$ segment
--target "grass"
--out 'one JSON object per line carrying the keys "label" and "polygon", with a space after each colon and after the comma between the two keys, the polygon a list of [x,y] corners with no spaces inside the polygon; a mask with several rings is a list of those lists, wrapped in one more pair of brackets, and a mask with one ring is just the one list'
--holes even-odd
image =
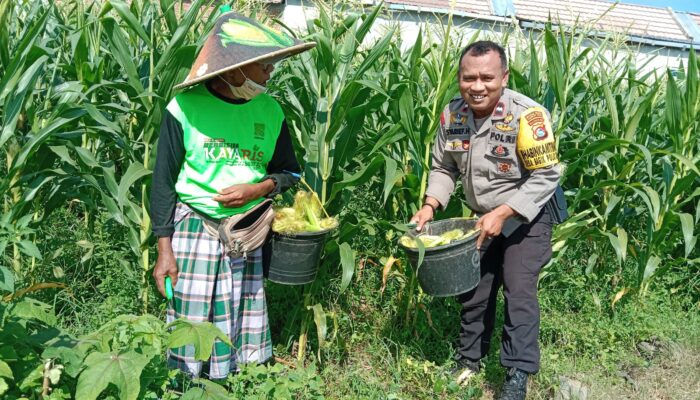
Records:
{"label": "grass", "polygon": [[[697,385],[698,364],[692,362],[700,357],[700,318],[696,312],[682,309],[678,304],[663,298],[647,299],[643,302],[631,301],[623,305],[613,314],[601,314],[590,299],[583,301],[587,306],[579,312],[572,312],[563,307],[556,291],[542,293],[542,333],[541,337],[542,365],[540,373],[531,380],[529,392],[532,399],[549,399],[558,388],[560,377],[579,380],[589,387],[593,398],[687,398],[700,395]],[[459,388],[452,383],[448,372],[451,366],[452,340],[457,337],[458,309],[452,300],[444,300],[431,305],[432,311],[443,313],[438,333],[421,323],[413,333],[408,329],[397,329],[391,318],[375,309],[369,310],[358,319],[374,320],[379,333],[362,325],[349,335],[345,357],[332,352],[320,372],[326,384],[328,398],[339,399],[363,398],[374,399],[422,399],[429,398],[452,399],[491,398],[500,388],[505,374],[498,361],[498,345],[500,336],[497,330],[482,373],[467,388]],[[643,341],[657,341],[662,348],[672,348],[674,352],[663,350],[651,359],[636,348]],[[663,377],[677,374],[684,384],[679,387]],[[629,382],[630,370],[637,378],[634,388]],[[643,393],[657,393],[652,397],[639,396]],[[503,316],[499,310],[499,325]]]}
{"label": "grass", "polygon": [[[331,269],[323,280],[319,296],[324,300],[324,309],[337,312],[339,330],[335,340],[322,350],[320,360],[313,361],[317,345],[315,329],[311,329],[309,355],[302,369],[297,363],[295,343],[301,322],[303,296],[301,288],[267,283],[267,294],[276,355],[284,369],[255,369],[230,380],[237,393],[253,393],[259,382],[273,382],[300,393],[322,394],[329,399],[489,399],[498,394],[505,374],[499,363],[498,348],[503,303],[500,297],[493,346],[482,371],[466,388],[453,384],[449,373],[458,333],[459,305],[451,298],[426,298],[412,325],[406,326],[403,307],[404,281],[390,277],[385,292],[381,294],[382,266],[366,263],[361,273],[355,276],[351,288],[338,297],[339,273]],[[611,300],[617,288],[612,286],[613,266],[600,266],[596,276],[584,275],[586,256],[591,250],[583,244],[571,249],[548,269],[549,275],[540,282],[542,367],[540,373],[531,379],[529,390],[531,400],[551,398],[559,389],[561,377],[580,381],[590,389],[590,398],[652,398],[695,399],[699,396],[700,322],[696,299],[690,293],[672,292],[677,278],[659,279],[646,298],[628,295],[611,308]],[[63,326],[77,334],[91,331],[120,313],[139,313],[138,276],[126,266],[131,254],[124,242],[115,243],[114,238],[124,234],[124,228],[96,217],[93,228],[86,228],[77,207],[56,210],[40,230],[42,253],[51,255],[37,265],[31,277],[34,282],[59,281],[68,284],[70,291],[46,291],[38,293],[44,301],[55,304]],[[644,341],[656,349],[651,355],[639,349]],[[366,239],[366,253],[373,253],[372,243]],[[161,304],[155,301],[151,310],[159,312]],[[62,268],[63,276],[56,277],[55,267]]]}
{"label": "grass", "polygon": [[[637,388],[652,397],[683,397],[684,384],[660,386],[667,365],[683,382],[693,382],[698,347],[698,251],[691,239],[698,230],[697,143],[700,75],[694,51],[681,75],[645,76],[631,62],[612,62],[579,46],[586,34],[569,36],[548,26],[539,40],[521,45],[511,65],[511,87],[543,102],[555,117],[562,161],[568,165],[562,185],[569,191],[572,227],[556,239],[595,244],[574,248],[550,267],[541,282],[543,367],[530,386],[532,398],[550,398],[563,376],[578,378],[596,390],[634,397],[626,382],[648,375],[648,388],[638,381]],[[7,131],[0,140],[0,182],[5,189],[3,216],[12,226],[26,223],[37,229],[36,242],[45,258],[36,263],[13,242],[34,239],[33,233],[2,233],[10,242],[3,260],[18,271],[18,288],[49,281],[65,283],[70,290],[38,292],[35,296],[55,306],[62,326],[76,334],[92,331],[122,313],[153,313],[162,318],[164,301],[154,292],[149,270],[155,261],[148,217],[147,175],[152,163],[160,111],[195,54],[196,42],[208,20],[192,13],[177,18],[162,13],[173,1],[147,2],[95,2],[91,9],[81,1],[63,2],[51,12],[37,1],[4,3],[8,24],[0,26],[2,68],[8,78],[1,82],[0,100],[12,99],[0,113]],[[383,294],[381,260],[393,252],[392,223],[406,221],[420,202],[425,185],[427,158],[438,112],[454,92],[454,64],[449,64],[448,48],[428,39],[404,54],[390,38],[365,50],[357,47],[367,30],[352,23],[356,9],[348,13],[323,15],[312,26],[322,47],[280,65],[278,93],[293,132],[298,157],[304,159],[306,177],[341,218],[340,238],[363,258],[370,258],[347,291],[341,294],[337,251],[327,253],[325,270],[309,300],[337,318],[339,333],[321,351],[317,366],[306,367],[323,379],[326,398],[488,398],[498,391],[503,377],[495,345],[481,376],[468,388],[454,387],[449,376],[460,311],[453,299],[422,298],[411,288],[410,273],[393,271]],[[276,355],[293,366],[302,318],[308,315],[300,289],[269,284],[268,292]],[[690,355],[679,359],[670,351],[650,358],[641,354],[637,346],[645,341],[679,347]],[[285,372],[263,369],[237,378],[243,383],[286,382]],[[307,361],[319,346],[312,320]],[[632,290],[612,308],[612,299],[623,287]],[[306,371],[289,379],[312,385]],[[364,14],[367,29],[380,11]],[[640,299],[635,292],[650,285],[649,296]],[[620,50],[606,41],[599,50]],[[210,2],[199,0],[192,3],[195,10]],[[442,26],[446,38],[452,27]],[[332,149],[355,149],[339,154]]]}
{"label": "grass", "polygon": [[[588,388],[590,398],[665,398],[694,399],[700,396],[697,380],[700,372],[697,361],[700,356],[700,317],[696,306],[688,296],[674,296],[661,281],[647,297],[627,296],[611,308],[610,300],[615,292],[608,279],[594,279],[583,275],[578,253],[589,251],[583,245],[571,250],[573,254],[551,266],[552,271],[561,275],[555,281],[544,280],[541,284],[540,300],[542,313],[540,341],[542,354],[541,371],[530,380],[528,399],[546,399],[554,397],[564,378],[579,381]],[[380,291],[382,267],[367,266],[354,287],[336,305],[345,318],[340,321],[339,339],[323,353],[318,372],[325,384],[325,396],[330,399],[491,399],[498,394],[504,378],[504,371],[499,362],[500,326],[503,320],[503,301],[500,295],[497,326],[492,347],[482,371],[469,386],[460,388],[453,383],[449,374],[458,333],[459,305],[452,299],[427,299],[425,311],[420,311],[413,327],[404,326],[396,298],[401,288],[400,282],[391,279],[383,296]],[[268,285],[268,300],[271,305],[272,327],[278,327],[273,339],[278,357],[292,362],[295,349],[284,344],[293,342],[294,330],[291,337],[282,335],[279,324],[287,319],[289,304],[294,302],[295,288]],[[639,350],[645,342],[652,343],[657,350],[651,355]]]}
{"label": "grass", "polygon": [[126,229],[107,218],[97,218],[93,226],[87,227],[82,218],[82,206],[76,205],[72,207],[59,208],[47,218],[37,234],[39,244],[44,258],[27,277],[32,283],[43,282],[58,282],[66,284],[67,290],[50,290],[37,292],[34,297],[54,305],[63,327],[76,335],[93,331],[119,315],[139,313],[139,280],[138,271],[134,271],[135,259],[123,241],[114,238],[123,238],[126,234]]}

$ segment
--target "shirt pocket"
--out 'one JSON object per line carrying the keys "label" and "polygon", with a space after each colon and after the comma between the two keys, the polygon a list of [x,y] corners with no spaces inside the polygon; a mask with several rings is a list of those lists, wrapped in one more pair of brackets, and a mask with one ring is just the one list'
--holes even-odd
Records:
{"label": "shirt pocket", "polygon": [[519,180],[522,176],[516,152],[516,146],[515,142],[516,134],[507,134],[492,130],[489,138],[485,156],[490,179],[498,179]]}

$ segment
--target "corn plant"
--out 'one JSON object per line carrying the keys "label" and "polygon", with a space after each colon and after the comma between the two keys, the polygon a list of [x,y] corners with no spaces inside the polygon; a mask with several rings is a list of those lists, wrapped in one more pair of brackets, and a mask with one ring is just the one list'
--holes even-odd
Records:
{"label": "corn plant", "polygon": [[[380,198],[385,206],[384,221],[407,221],[419,208],[425,193],[430,167],[432,146],[440,121],[439,116],[443,108],[457,93],[457,78],[458,58],[462,36],[453,32],[451,16],[445,26],[436,31],[427,28],[424,34],[421,30],[415,43],[402,54],[397,45],[392,48],[393,53],[388,59],[384,69],[390,71],[381,82],[390,99],[384,112],[378,118],[376,132],[384,132],[381,136],[373,135],[366,138],[371,147],[370,155],[381,154],[386,160],[386,169],[383,183],[376,190],[381,194]],[[413,326],[413,322],[425,295],[420,292],[414,271],[405,268],[399,275],[405,285],[400,295],[403,300],[401,310],[403,323],[407,326]],[[377,220],[377,224],[393,232],[396,228]],[[389,270],[397,264],[389,263]]]}
{"label": "corn plant", "polygon": [[[387,50],[394,32],[389,31],[368,49],[362,50],[363,42],[378,17],[381,7],[377,6],[367,15],[355,12],[345,14],[319,4],[319,19],[308,21],[307,39],[316,41],[317,47],[286,63],[288,68],[280,79],[284,81],[286,88],[280,99],[287,113],[287,117],[304,160],[304,176],[309,185],[316,191],[324,204],[332,200],[340,190],[358,184],[349,179],[343,179],[342,171],[352,164],[356,155],[353,150],[357,145],[357,136],[362,129],[365,118],[385,102],[388,95],[376,83],[368,79],[367,72]],[[359,166],[360,174],[373,164],[368,160]]]}
{"label": "corn plant", "polygon": [[[481,32],[466,41],[452,21],[424,29],[405,52],[394,24],[380,26],[383,5],[366,9],[340,2],[318,3],[319,17],[307,21],[306,31],[290,33],[317,42],[317,48],[283,62],[270,83],[285,111],[306,182],[317,193],[330,212],[342,218],[338,234],[328,244],[317,282],[304,289],[304,301],[296,307],[302,317],[299,338],[299,357],[303,359],[309,332],[314,323],[320,351],[333,343],[339,318],[337,300],[349,288],[359,259],[383,265],[384,285],[397,281],[397,319],[412,327],[419,310],[429,311],[412,271],[396,252],[395,239],[422,201],[430,165],[430,151],[442,109],[457,92],[456,69],[462,42],[473,41],[478,34],[517,44],[511,59],[511,87],[545,105],[552,112],[564,173],[561,181],[567,193],[572,217],[554,231],[554,246],[560,260],[567,256],[570,243],[587,238],[592,249],[585,273],[589,280],[611,275],[610,285],[617,293],[613,301],[632,291],[642,296],[652,288],[654,278],[674,270],[688,288],[700,282],[697,233],[700,222],[700,158],[697,115],[700,111],[700,70],[695,52],[674,71],[649,71],[636,60],[636,49],[615,37],[599,38],[588,27],[547,25],[542,32],[525,35],[513,25],[502,36]],[[0,189],[3,194],[3,214],[0,220],[0,247],[3,251],[2,275],[21,281],[34,264],[43,265],[35,229],[54,208],[71,206],[89,231],[95,219],[110,218],[127,228],[127,237],[113,239],[129,245],[134,258],[128,263],[141,278],[143,309],[147,312],[150,231],[148,188],[162,109],[173,95],[172,87],[183,78],[214,19],[211,0],[193,0],[188,7],[175,0],[106,0],[93,2],[24,0],[0,2],[0,155]],[[264,10],[257,2],[234,2],[233,7],[264,17]],[[557,259],[543,272],[543,279],[557,279]],[[447,215],[464,213],[462,204],[456,201]]]}
{"label": "corn plant", "polygon": [[[154,159],[155,144],[162,111],[172,95],[172,88],[183,76],[182,71],[191,65],[197,44],[187,35],[196,34],[200,43],[212,18],[201,18],[206,6],[212,3],[202,0],[193,2],[188,10],[180,14],[179,19],[175,9],[175,2],[163,0],[159,3],[149,1],[128,3],[119,1],[107,1],[99,14],[103,45],[108,51],[104,55],[107,70],[112,69],[112,82],[107,85],[108,101],[93,105],[91,116],[102,126],[112,130],[117,138],[117,144],[128,144],[122,149],[121,178],[118,184],[108,169],[104,175],[107,190],[102,190],[101,197],[110,213],[115,219],[129,228],[129,242],[134,253],[140,255],[141,262],[144,312],[148,304],[148,271],[151,267],[148,246],[151,225],[148,213],[147,180],[141,179],[149,175]],[[115,103],[125,111],[119,120],[109,120]],[[139,190],[132,193],[132,187],[140,180]]]}
{"label": "corn plant", "polygon": [[[48,196],[45,201],[80,198],[87,206],[86,217],[105,208],[114,219],[128,228],[128,243],[141,262],[144,312],[148,303],[148,285],[150,221],[148,214],[147,187],[162,110],[172,95],[172,88],[192,62],[197,45],[212,18],[201,18],[209,2],[202,0],[193,2],[188,10],[176,13],[176,3],[172,1],[137,1],[128,3],[116,0],[99,3],[64,2],[59,9],[41,8],[38,0],[26,12],[20,5],[17,11],[36,15],[37,27],[25,29],[29,36],[20,42],[21,48],[15,49],[14,74],[7,74],[5,93],[13,94],[13,87],[7,85],[21,83],[19,90],[34,89],[36,76],[57,86],[40,91],[42,108],[28,108],[37,114],[28,126],[37,133],[21,147],[17,144],[7,150],[8,176],[4,187],[11,187],[12,203],[31,201],[43,185]],[[54,38],[46,47],[51,48],[53,62],[49,63],[48,53],[28,64],[27,53],[37,57],[37,51],[29,53],[47,20],[52,21]],[[8,119],[2,141],[21,142],[15,124],[20,118],[12,113],[3,113]],[[30,162],[31,155],[51,151],[56,156],[41,159],[43,167]],[[24,92],[17,92],[12,101],[25,98]],[[9,2],[3,4],[4,15],[10,12]],[[38,69],[43,64],[49,64],[48,72]],[[22,199],[20,186],[28,187]],[[31,181],[23,186],[18,177]],[[22,66],[30,68],[23,78]],[[55,161],[62,163],[62,168],[55,168]],[[22,173],[27,168],[33,168],[32,173]],[[20,104],[9,108],[14,111]]]}
{"label": "corn plant", "polygon": [[[366,74],[387,50],[393,34],[390,30],[372,46],[365,50],[361,46],[380,13],[381,6],[374,7],[369,14],[364,15],[357,12],[345,13],[319,3],[319,19],[308,21],[306,39],[315,41],[318,45],[314,49],[286,62],[286,68],[278,75],[278,79],[286,83],[280,101],[285,109],[293,137],[302,151],[305,181],[318,194],[323,204],[331,202],[342,189],[356,186],[363,182],[355,178],[372,172],[377,166],[377,161],[360,160],[354,150],[366,116],[384,103],[386,95]],[[355,266],[353,252],[347,243],[334,244],[342,257],[344,288],[348,285]],[[306,332],[311,314],[307,314],[302,326],[300,337],[300,358],[304,353]],[[312,308],[309,291],[304,305],[315,311],[315,321],[319,321],[319,307]],[[344,178],[342,172],[356,166],[359,161],[358,171],[353,175]],[[316,324],[320,332],[324,330],[321,324]],[[338,209],[330,205],[329,210]]]}
{"label": "corn plant", "polygon": [[[572,207],[575,211],[573,218],[555,231],[555,246],[562,248],[566,239],[583,236],[595,237],[595,243],[605,248],[606,241],[618,259],[613,285],[617,285],[622,277],[624,263],[630,253],[638,267],[634,284],[625,283],[620,293],[636,288],[642,296],[648,289],[652,278],[657,272],[682,265],[689,259],[696,241],[695,228],[699,219],[687,211],[696,205],[698,175],[697,140],[691,136],[698,123],[688,116],[697,110],[697,92],[698,70],[695,52],[691,52],[684,80],[685,88],[681,89],[672,74],[666,74],[665,81],[654,72],[641,73],[632,49],[625,57],[618,46],[608,40],[597,43],[597,47],[582,48],[584,33],[560,30],[555,34],[551,25],[544,31],[544,46],[547,57],[546,67],[540,71],[540,78],[547,77],[540,100],[553,110],[562,158],[566,165],[564,184],[574,194]],[[516,74],[520,85],[534,90],[534,76],[524,79],[525,74]],[[589,274],[604,259],[594,252],[589,261]],[[535,60],[537,56],[531,41],[530,73],[538,73]],[[678,240],[683,243],[679,252]]]}
{"label": "corn plant", "polygon": [[[0,49],[0,71],[3,77],[0,81],[0,114],[2,121],[2,131],[0,135],[0,147],[5,160],[0,186],[3,194],[3,207],[6,223],[12,225],[21,220],[27,222],[25,216],[34,212],[30,199],[41,184],[41,179],[34,176],[34,171],[46,164],[46,158],[33,157],[43,142],[49,137],[69,127],[82,113],[72,105],[72,99],[66,99],[63,108],[48,108],[43,100],[46,95],[51,96],[57,92],[47,78],[48,74],[55,74],[56,67],[51,68],[49,60],[57,54],[52,48],[57,40],[55,32],[49,30],[47,22],[54,9],[50,7],[42,8],[37,2],[25,3],[3,2],[0,6]],[[12,263],[16,274],[21,272],[20,249],[17,243],[24,244],[26,238],[18,237],[12,243]],[[29,187],[28,193],[23,193],[22,186]],[[10,23],[21,19],[23,23]]]}

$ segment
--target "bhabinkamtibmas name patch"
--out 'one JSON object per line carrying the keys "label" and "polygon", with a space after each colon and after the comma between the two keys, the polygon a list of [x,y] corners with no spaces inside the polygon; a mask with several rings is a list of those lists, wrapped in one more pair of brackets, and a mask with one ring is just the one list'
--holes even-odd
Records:
{"label": "bhabinkamtibmas name patch", "polygon": [[520,126],[516,146],[517,152],[526,169],[531,170],[542,168],[554,165],[558,163],[557,149],[550,122],[544,110],[538,107],[533,107],[523,112],[520,117]]}

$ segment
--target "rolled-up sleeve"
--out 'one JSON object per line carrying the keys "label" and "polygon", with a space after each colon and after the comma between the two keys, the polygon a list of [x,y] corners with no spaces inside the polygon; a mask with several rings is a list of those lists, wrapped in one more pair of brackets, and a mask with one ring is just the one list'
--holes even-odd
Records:
{"label": "rolled-up sleeve", "polygon": [[540,211],[551,197],[559,183],[561,172],[561,165],[557,164],[550,167],[537,169],[532,171],[527,179],[519,188],[511,198],[505,202],[505,203],[529,223],[538,215]]}
{"label": "rolled-up sleeve", "polygon": [[300,180],[301,169],[296,159],[291,138],[286,122],[285,120],[282,124],[273,155],[266,169],[267,174],[260,180],[270,179],[275,183],[275,187],[266,197],[271,198],[287,190],[294,185]]}

